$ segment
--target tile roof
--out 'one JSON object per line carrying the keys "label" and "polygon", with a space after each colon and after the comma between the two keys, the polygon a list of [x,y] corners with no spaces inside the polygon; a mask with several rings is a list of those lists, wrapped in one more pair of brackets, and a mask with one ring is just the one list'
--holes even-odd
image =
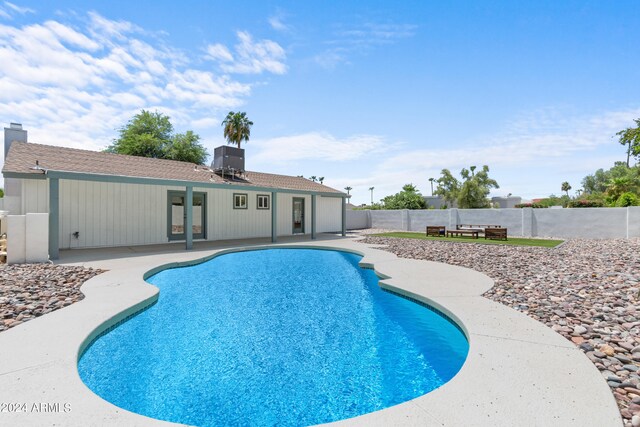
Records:
{"label": "tile roof", "polygon": [[299,177],[247,171],[244,180],[225,179],[201,165],[197,167],[192,163],[109,153],[21,142],[12,142],[2,172],[6,173],[41,174],[40,170],[33,169],[37,162],[42,169],[54,171],[132,177],[165,180],[188,181],[196,183],[213,183],[262,187],[331,193],[342,193],[333,188]]}

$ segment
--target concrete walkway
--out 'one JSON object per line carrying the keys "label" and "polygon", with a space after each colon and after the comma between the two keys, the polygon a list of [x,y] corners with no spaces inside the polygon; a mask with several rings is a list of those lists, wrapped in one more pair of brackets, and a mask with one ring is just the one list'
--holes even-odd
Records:
{"label": "concrete walkway", "polygon": [[[380,285],[429,303],[459,322],[469,338],[469,355],[461,371],[443,387],[416,399],[387,409],[340,422],[333,425],[382,426],[401,425],[448,426],[622,426],[622,421],[609,387],[592,363],[571,343],[545,326],[518,312],[479,296],[493,285],[492,280],[480,273],[464,268],[424,261],[401,259],[390,253],[359,243],[353,239],[322,235],[315,241],[288,239],[277,247],[322,247],[352,251],[364,255],[360,265],[375,269],[383,278]],[[80,380],[77,370],[78,352],[98,333],[155,300],[159,291],[142,280],[144,275],[162,265],[186,264],[227,251],[250,247],[273,246],[265,241],[241,241],[243,242],[197,243],[192,251],[187,252],[177,245],[147,247],[67,251],[61,253],[60,264],[76,264],[111,270],[88,281],[81,289],[87,297],[80,302],[0,333],[0,404],[18,404],[18,408],[0,407],[0,425],[129,426],[176,425],[151,419],[123,410],[96,396]]]}

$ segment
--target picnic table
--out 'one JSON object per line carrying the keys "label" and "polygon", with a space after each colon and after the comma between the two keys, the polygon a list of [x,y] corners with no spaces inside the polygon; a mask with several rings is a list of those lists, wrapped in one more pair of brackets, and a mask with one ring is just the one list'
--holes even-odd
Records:
{"label": "picnic table", "polygon": [[476,229],[457,229],[455,230],[447,230],[447,237],[460,236],[468,235],[476,239],[478,239],[479,231]]}

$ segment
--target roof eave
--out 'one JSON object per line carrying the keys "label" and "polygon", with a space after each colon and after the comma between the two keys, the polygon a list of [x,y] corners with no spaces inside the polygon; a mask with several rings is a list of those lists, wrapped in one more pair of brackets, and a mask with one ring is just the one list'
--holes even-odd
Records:
{"label": "roof eave", "polygon": [[18,172],[3,172],[4,178],[33,179],[44,179],[48,178],[67,179],[86,181],[137,184],[177,186],[187,186],[203,188],[219,188],[252,191],[265,191],[270,192],[315,194],[325,197],[346,197],[346,194],[339,192],[326,192],[320,191],[261,186],[235,184],[227,182],[223,183],[196,181],[164,179],[148,177],[141,177],[78,172],[54,170],[44,170],[42,174]]}

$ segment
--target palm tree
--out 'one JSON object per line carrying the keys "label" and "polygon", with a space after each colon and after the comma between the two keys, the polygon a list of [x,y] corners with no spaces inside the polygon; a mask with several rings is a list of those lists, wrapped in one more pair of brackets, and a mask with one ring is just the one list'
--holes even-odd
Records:
{"label": "palm tree", "polygon": [[224,127],[224,136],[229,144],[235,144],[239,148],[241,148],[241,141],[249,141],[251,127],[254,123],[248,119],[245,112],[236,112],[230,111],[222,123]]}
{"label": "palm tree", "polygon": [[373,205],[373,192],[374,188],[373,186],[369,188],[369,190],[371,193],[371,205]]}
{"label": "palm tree", "polygon": [[570,184],[566,181],[562,183],[561,187],[561,191],[565,191],[568,198],[569,196],[568,191],[572,188]]}
{"label": "palm tree", "polygon": [[618,199],[620,195],[624,193],[629,191],[632,187],[632,183],[628,177],[620,177],[611,179],[608,183],[606,191],[610,199],[614,201]]}
{"label": "palm tree", "polygon": [[429,179],[431,186],[431,196],[433,196],[433,183],[435,179],[432,177],[430,178]]}
{"label": "palm tree", "polygon": [[348,186],[344,188],[347,192],[347,196],[351,195],[350,194],[350,190],[352,190],[352,187]]}
{"label": "palm tree", "polygon": [[324,177],[319,177],[318,180],[320,184],[323,184],[324,179],[326,178]]}
{"label": "palm tree", "polygon": [[317,181],[317,177],[316,176],[312,176],[308,178],[310,179],[308,180],[314,181],[312,182],[316,182]]}

